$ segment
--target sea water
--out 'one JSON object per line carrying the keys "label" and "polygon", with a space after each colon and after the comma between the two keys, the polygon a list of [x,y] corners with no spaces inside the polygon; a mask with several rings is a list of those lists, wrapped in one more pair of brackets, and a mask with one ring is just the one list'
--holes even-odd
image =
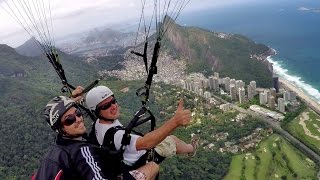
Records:
{"label": "sea water", "polygon": [[258,43],[262,43],[276,50],[277,54],[267,59],[274,64],[274,72],[279,76],[293,83],[307,94],[317,101],[320,102],[320,8],[320,1],[312,0],[305,0],[301,1],[293,0],[268,0],[247,3],[245,0],[241,3],[220,7],[212,7],[204,10],[191,12],[182,14],[178,22],[183,25],[190,26],[196,26],[218,32],[225,32],[235,34],[241,34],[246,36]]}

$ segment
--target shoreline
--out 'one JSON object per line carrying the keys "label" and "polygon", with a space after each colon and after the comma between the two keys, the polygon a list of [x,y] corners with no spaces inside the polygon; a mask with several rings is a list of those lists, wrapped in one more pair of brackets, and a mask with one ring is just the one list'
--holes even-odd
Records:
{"label": "shoreline", "polygon": [[[267,57],[266,60],[267,61],[271,64],[273,74],[279,77],[279,84],[282,88],[290,90],[296,93],[297,96],[310,108],[320,115],[320,104],[316,100],[311,97],[301,89],[293,83],[283,77],[276,72],[274,72],[274,63],[272,57],[272,56],[277,54],[277,51],[274,49],[270,47],[269,47],[274,54]],[[281,70],[281,67],[277,67],[280,68]]]}
{"label": "shoreline", "polygon": [[306,105],[316,112],[316,113],[320,115],[320,107],[319,103],[314,100],[310,97],[304,92],[293,84],[287,80],[286,80],[283,78],[279,77],[279,79],[280,87],[290,90],[296,93],[297,96],[301,98],[300,99],[306,103]]}

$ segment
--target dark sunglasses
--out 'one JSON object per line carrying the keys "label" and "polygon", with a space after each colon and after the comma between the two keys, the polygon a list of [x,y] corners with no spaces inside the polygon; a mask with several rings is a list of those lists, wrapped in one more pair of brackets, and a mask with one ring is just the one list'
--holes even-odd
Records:
{"label": "dark sunglasses", "polygon": [[98,110],[106,110],[110,108],[112,104],[116,104],[117,102],[115,98],[114,98],[109,102],[108,103],[101,105],[102,106],[98,107]]}
{"label": "dark sunglasses", "polygon": [[76,117],[80,117],[82,116],[82,112],[78,109],[76,109],[75,113],[68,115],[67,116],[63,122],[62,120],[62,125],[69,126],[73,124],[75,121],[76,123]]}

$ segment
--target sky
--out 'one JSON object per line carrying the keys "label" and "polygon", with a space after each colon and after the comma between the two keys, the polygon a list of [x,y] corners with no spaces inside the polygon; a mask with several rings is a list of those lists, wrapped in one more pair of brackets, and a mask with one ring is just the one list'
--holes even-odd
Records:
{"label": "sky", "polygon": [[[144,0],[94,0],[90,1],[86,0],[33,0],[42,3],[43,11],[48,22],[48,26],[50,29],[50,33],[57,39],[68,35],[85,31],[98,27],[105,26],[110,26],[112,27],[118,24],[137,24],[141,14],[142,7],[141,3]],[[31,8],[37,7],[32,0],[0,0],[0,44],[7,44],[12,47],[15,47],[20,45],[31,37],[13,17],[17,16],[21,20],[24,25],[29,21],[28,16],[18,11],[23,12],[16,3],[21,2],[26,2],[30,4]],[[202,9],[211,8],[217,8],[238,3],[243,3],[243,0],[227,0],[223,1],[219,0],[190,0],[186,7],[181,13],[190,13],[198,11]],[[146,4],[144,9],[146,16],[151,15],[154,5],[154,1],[146,0]],[[167,0],[160,0],[162,7]],[[37,18],[42,16],[36,16],[38,12],[33,10],[33,13]],[[172,6],[173,8],[174,2],[182,0],[172,0],[171,8]],[[28,19],[23,22],[23,18]],[[30,28],[34,31],[36,28]],[[52,26],[50,19],[51,14]],[[15,15],[11,12],[15,11]],[[11,8],[8,7],[8,3]]]}

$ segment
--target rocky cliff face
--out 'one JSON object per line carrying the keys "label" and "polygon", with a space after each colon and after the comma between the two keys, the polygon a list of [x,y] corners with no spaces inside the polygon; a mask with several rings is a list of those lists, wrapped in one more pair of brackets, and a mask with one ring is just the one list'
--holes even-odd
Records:
{"label": "rocky cliff face", "polygon": [[[199,61],[199,56],[203,58],[206,63],[211,66],[212,70],[217,71],[219,70],[219,59],[211,52],[208,50],[212,47],[208,41],[207,34],[203,33],[198,34],[194,28],[188,29],[185,28],[176,24],[175,24],[167,34],[167,37],[170,41],[175,49],[178,53],[186,58],[191,64],[197,62],[198,59]],[[203,47],[205,49],[202,49],[202,54],[200,54],[196,52],[197,50],[190,46],[190,36],[192,36],[195,35],[192,43],[195,45],[199,45]]]}

